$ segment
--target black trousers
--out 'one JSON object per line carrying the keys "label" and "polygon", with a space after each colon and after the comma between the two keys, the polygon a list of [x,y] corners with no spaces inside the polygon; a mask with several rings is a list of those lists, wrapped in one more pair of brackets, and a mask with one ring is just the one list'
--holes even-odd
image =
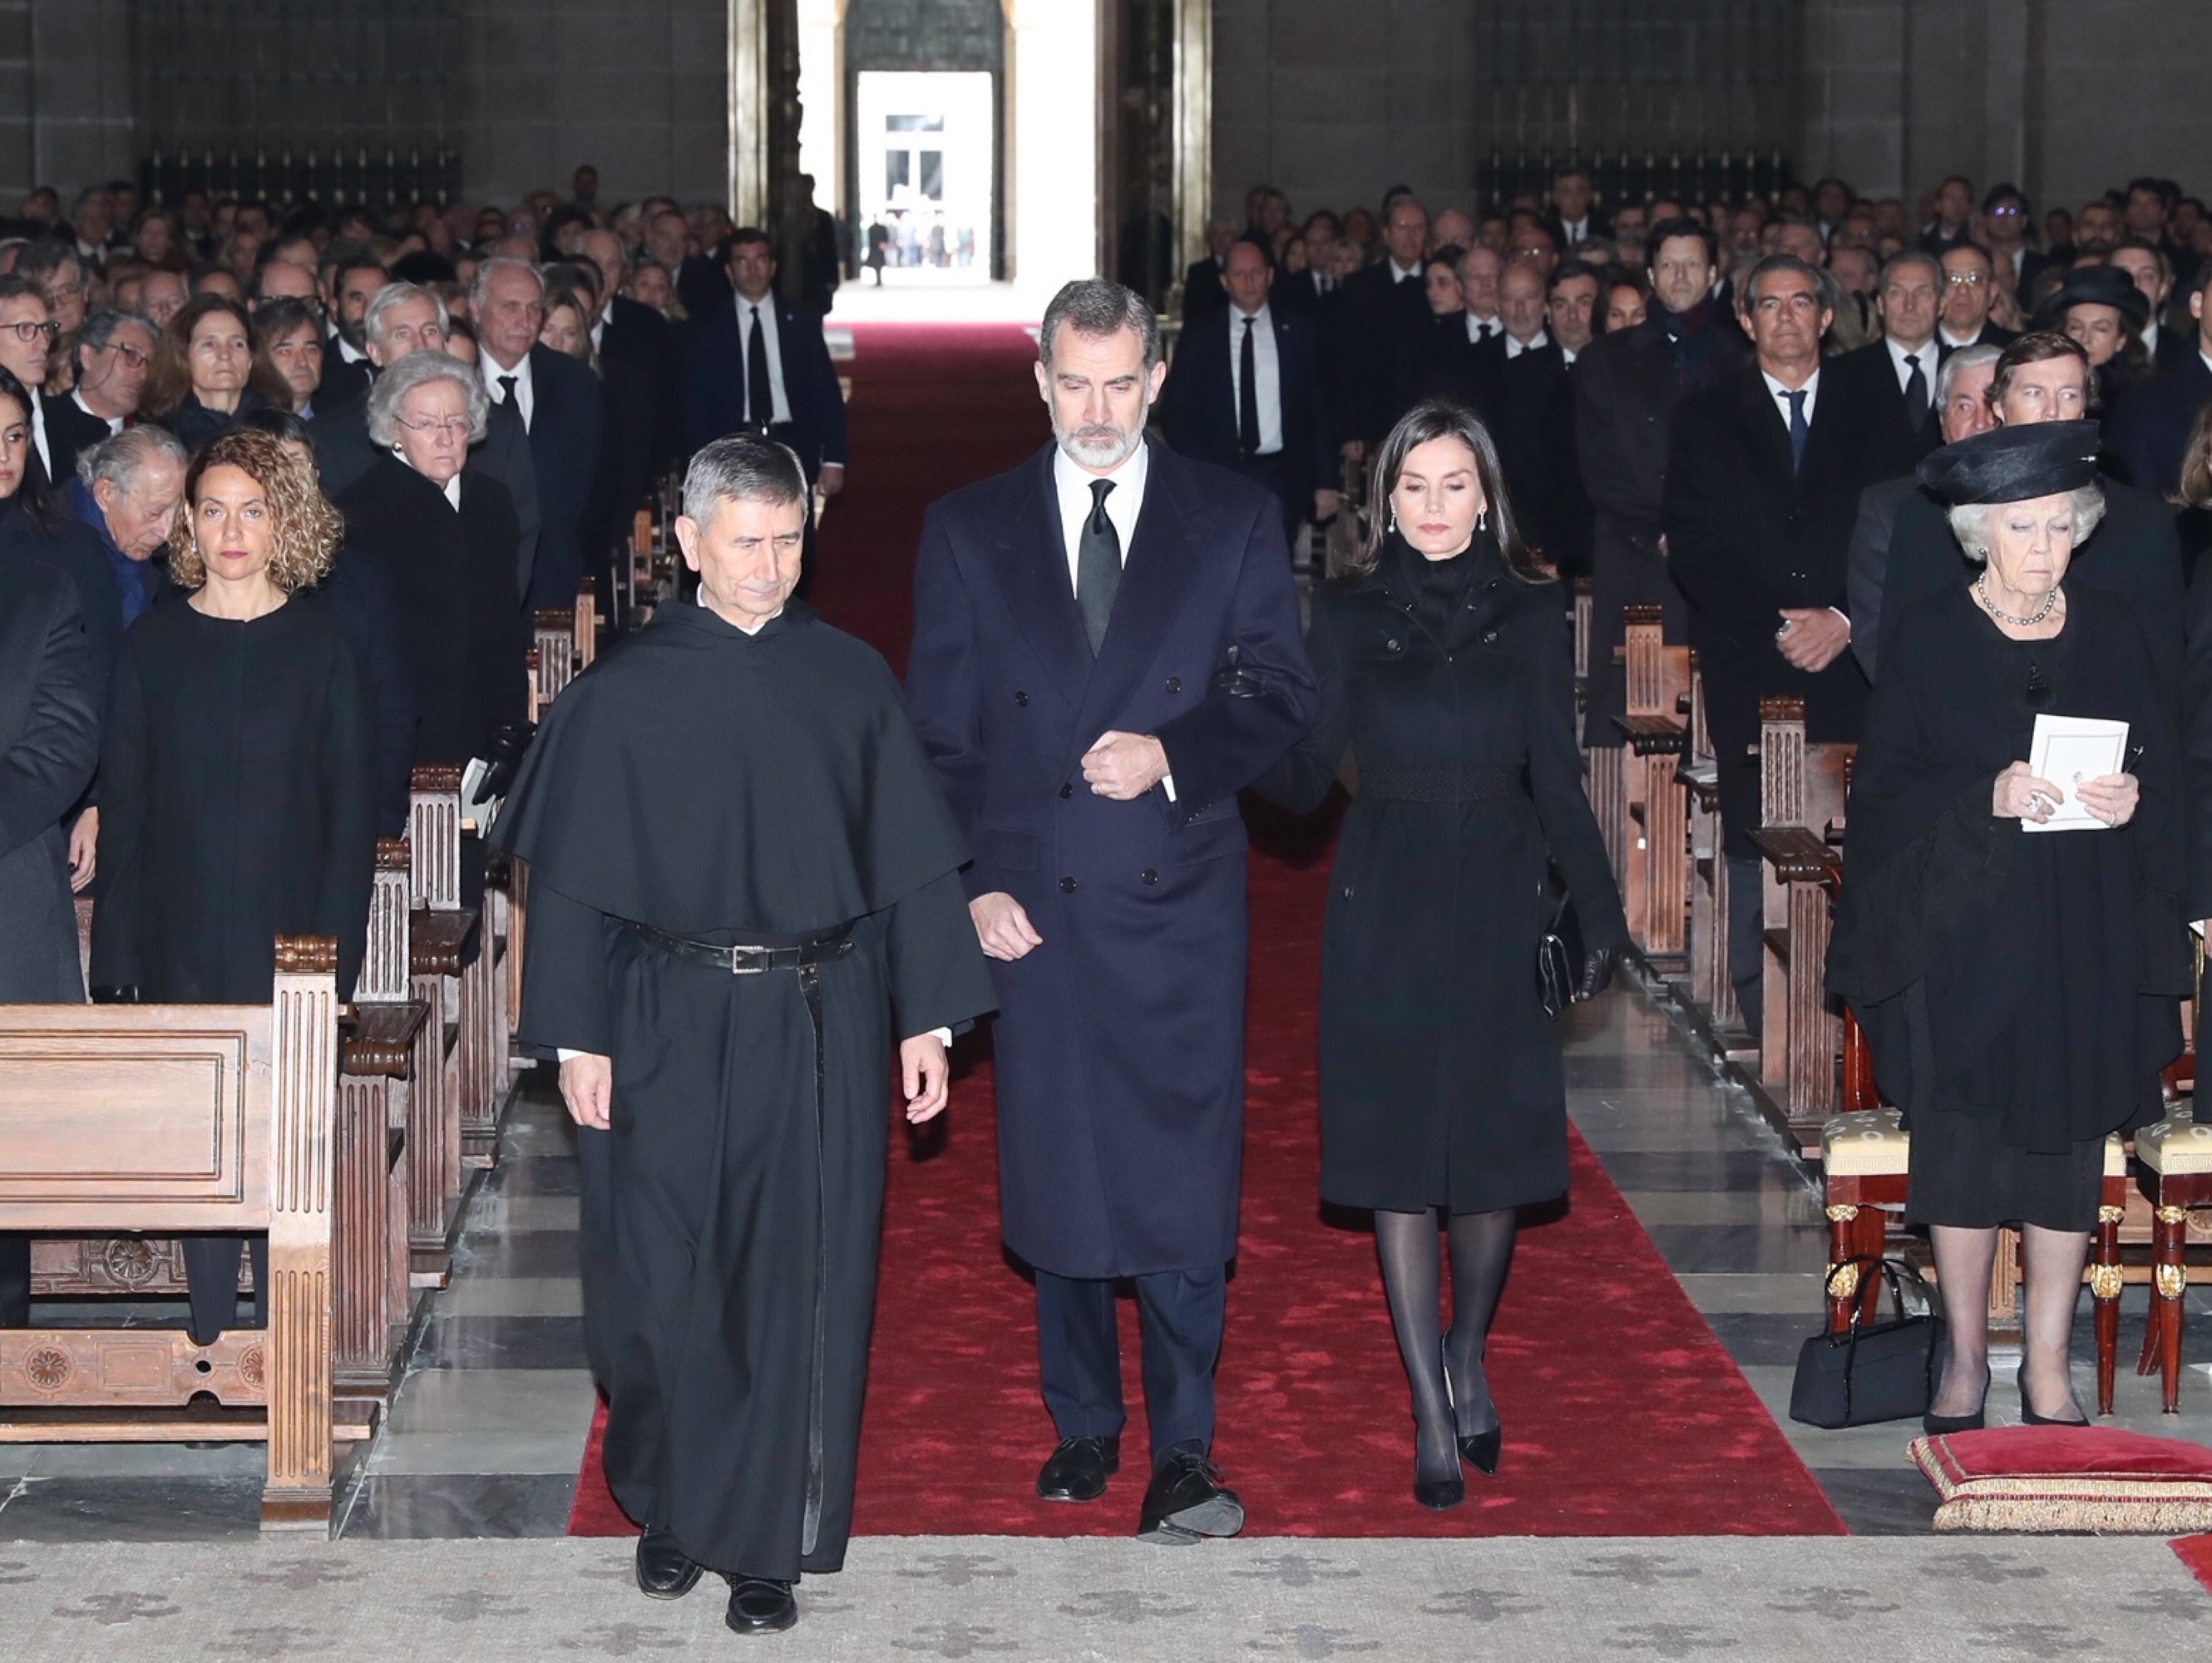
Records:
{"label": "black trousers", "polygon": [[[1140,1321],[1143,1381],[1154,1466],[1176,1448],[1210,1448],[1215,1423],[1214,1372],[1220,1349],[1225,1297],[1225,1265],[1207,1269],[1164,1272],[1134,1278]],[[1039,1270],[1036,1280],[1041,1374],[1044,1398],[1062,1438],[1118,1436],[1125,1422],[1113,1280],[1064,1278]]]}

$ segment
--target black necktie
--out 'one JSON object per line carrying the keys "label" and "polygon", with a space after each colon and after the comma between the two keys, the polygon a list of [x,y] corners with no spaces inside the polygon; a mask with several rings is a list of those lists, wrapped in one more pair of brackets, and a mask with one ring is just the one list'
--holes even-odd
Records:
{"label": "black necktie", "polygon": [[1787,393],[1790,403],[1790,439],[1792,458],[1793,475],[1801,470],[1809,435],[1809,425],[1804,412],[1807,391],[1796,389]]}
{"label": "black necktie", "polygon": [[1478,323],[1479,337],[1480,342],[1486,342],[1492,337],[1493,328],[1492,324],[1486,321]]}
{"label": "black necktie", "polygon": [[517,415],[520,414],[517,399],[518,376],[512,374],[503,374],[495,378],[501,389],[501,401],[514,408]]}
{"label": "black necktie", "polygon": [[1106,634],[1121,572],[1121,551],[1118,535],[1105,507],[1107,496],[1115,487],[1111,480],[1094,479],[1090,485],[1095,507],[1085,521],[1079,538],[1077,574],[1077,602],[1094,656],[1099,651]]}
{"label": "black necktie", "polygon": [[752,305],[747,343],[747,420],[753,426],[764,430],[773,421],[773,400],[763,329],[758,305]]}
{"label": "black necktie", "polygon": [[1907,354],[1903,361],[1911,371],[1904,391],[1909,429],[1917,435],[1925,423],[1929,410],[1929,385],[1917,354]]}
{"label": "black necktie", "polygon": [[1260,420],[1256,387],[1256,352],[1254,333],[1255,318],[1249,316],[1243,319],[1243,333],[1239,350],[1238,442],[1241,457],[1248,459],[1257,454],[1261,444]]}

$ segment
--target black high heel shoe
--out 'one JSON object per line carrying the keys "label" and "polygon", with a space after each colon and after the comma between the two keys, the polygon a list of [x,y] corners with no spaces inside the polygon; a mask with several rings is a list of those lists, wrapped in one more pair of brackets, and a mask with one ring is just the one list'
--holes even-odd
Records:
{"label": "black high heel shoe", "polygon": [[[1444,1479],[1425,1480],[1420,1478],[1418,1455],[1413,1494],[1418,1505],[1432,1511],[1449,1510],[1462,1504],[1465,1499],[1465,1481],[1455,1466],[1452,1477]],[[1451,1389],[1448,1365],[1443,1374],[1448,1411],[1451,1405]],[[1416,1417],[1417,1444],[1419,1434],[1419,1422]],[[1440,1344],[1440,1365],[1443,1361]]]}
{"label": "black high heel shoe", "polygon": [[2081,1428],[2088,1425],[2087,1418],[2080,1419],[2046,1417],[2035,1411],[2031,1403],[2025,1377],[2024,1362],[2016,1376],[2022,1425]]}
{"label": "black high heel shoe", "polygon": [[[1502,1424],[1484,1432],[1457,1435],[1455,1439],[1462,1460],[1487,1477],[1494,1477],[1497,1472],[1502,1450]],[[1455,1409],[1451,1386],[1448,1352],[1443,1360],[1447,1401]]]}
{"label": "black high heel shoe", "polygon": [[1990,1381],[1990,1373],[1985,1364],[1983,1391],[1984,1404],[1970,1414],[1960,1416],[1943,1416],[1924,1412],[1923,1418],[1923,1434],[1930,1437],[1984,1429],[1986,1399]]}

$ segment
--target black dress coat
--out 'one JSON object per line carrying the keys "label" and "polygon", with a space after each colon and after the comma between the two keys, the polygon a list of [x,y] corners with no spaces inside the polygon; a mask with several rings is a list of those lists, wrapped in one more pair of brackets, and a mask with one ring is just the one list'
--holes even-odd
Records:
{"label": "black dress coat", "polygon": [[0,1003],[78,1002],[85,996],[68,870],[64,817],[83,792],[97,763],[106,683],[96,677],[76,592],[64,574],[33,561],[16,568],[0,567]]}
{"label": "black dress coat", "polygon": [[[576,604],[581,576],[597,567],[596,548],[604,525],[599,476],[605,444],[605,397],[599,378],[579,359],[534,344],[528,355],[534,400],[526,436],[540,517],[538,541],[525,592],[531,609],[571,609]],[[487,357],[481,367],[489,385],[497,379],[497,365]]]}
{"label": "black dress coat", "polygon": [[[1017,469],[954,493],[928,510],[919,550],[908,696],[915,724],[975,859],[963,874],[969,895],[1012,894],[1044,941],[1019,962],[993,963],[1003,1238],[1037,1269],[1085,1279],[1218,1267],[1235,1255],[1243,1126],[1247,841],[1236,794],[1308,731],[1316,701],[1277,504],[1259,488],[1149,440],[1148,481],[1106,635],[1094,659],[1074,598],[1048,448]],[[1125,803],[1095,794],[1083,784],[1081,757],[1107,730],[1158,736],[1175,779]],[[1216,685],[1234,647],[1241,677]]]}
{"label": "black dress coat", "polygon": [[[1237,404],[1231,368],[1231,327],[1241,334],[1243,314],[1231,308],[1204,314],[1187,325],[1152,415],[1164,437],[1178,453],[1224,468],[1238,464]],[[1294,519],[1306,517],[1317,489],[1334,489],[1336,447],[1326,398],[1322,358],[1317,328],[1311,320],[1270,306],[1267,311],[1277,356],[1284,507]]]}
{"label": "black dress coat", "polygon": [[[1895,615],[1855,765],[1843,883],[1828,965],[1828,986],[1848,1000],[1869,1038],[1883,1094],[1907,1112],[1925,1106],[1984,1118],[1992,1138],[2019,1150],[2053,1155],[2158,1117],[2158,1071],[2181,1049],[2179,1004],[2191,986],[2183,910],[2182,801],[2168,696],[2154,677],[2140,630],[2124,603],[2068,579],[2068,620],[2059,638],[2032,646],[2009,641],[1957,583]],[[2128,722],[2129,767],[2140,782],[2139,808],[2124,828],[2031,835],[1990,812],[1994,779],[2014,762],[2028,759],[2036,711]]]}
{"label": "black dress coat", "polygon": [[[1327,797],[1347,749],[1356,757],[1360,780],[1340,835],[1324,924],[1320,1047],[1323,1198],[1345,1205],[1407,1211],[1437,1205],[1474,1212],[1546,1200],[1568,1187],[1566,1120],[1559,1047],[1537,995],[1536,946],[1551,915],[1547,858],[1559,865],[1590,948],[1626,944],[1624,910],[1583,787],[1574,734],[1571,654],[1558,586],[1516,579],[1490,537],[1433,569],[1393,538],[1376,575],[1316,591],[1309,645],[1322,699],[1315,731],[1257,783],[1261,794],[1302,812]],[[1425,596],[1423,589],[1447,578],[1457,587]]]}
{"label": "black dress coat", "polygon": [[1848,382],[1855,402],[1869,420],[1866,439],[1876,452],[1877,479],[1906,473],[1942,442],[1936,384],[1942,355],[1937,338],[1933,337],[1917,352],[1928,388],[1928,410],[1917,428],[1910,420],[1905,395],[1887,339],[1879,337],[1865,345],[1825,361],[1820,381],[1824,394],[1831,388]]}
{"label": "black dress coat", "polygon": [[2191,431],[2199,414],[2212,399],[2212,371],[2201,353],[2194,350],[2135,390],[2107,424],[2108,452],[2118,457],[2127,482],[2142,489],[2168,497],[2178,490]]}
{"label": "black dress coat", "polygon": [[297,599],[250,623],[207,616],[180,596],[153,610],[125,636],[112,690],[101,753],[100,898],[94,913],[91,981],[94,986],[137,986],[148,1002],[266,1003],[271,994],[276,936],[315,934],[337,938],[340,996],[349,997],[364,950],[375,841],[374,748],[362,678],[339,625],[311,600]]}
{"label": "black dress coat", "polygon": [[489,756],[493,737],[501,726],[526,719],[529,630],[513,586],[518,532],[511,499],[496,482],[464,468],[458,513],[438,486],[395,458],[386,457],[343,493],[336,504],[346,521],[348,549],[340,558],[362,549],[386,567],[393,580],[413,674],[418,720],[410,765],[456,765]]}
{"label": "black dress coat", "polygon": [[1784,659],[1776,638],[1782,609],[1847,607],[1848,550],[1862,492],[1880,479],[1887,440],[1876,435],[1880,408],[1856,397],[1853,384],[1820,374],[1802,467],[1793,474],[1789,432],[1779,405],[1754,363],[1686,399],[1674,416],[1664,501],[1670,570],[1692,607],[1690,635],[1704,679],[1709,727],[1719,764],[1720,806],[1729,854],[1741,858],[1756,853],[1747,838],[1759,822],[1759,704],[1768,697],[1802,699],[1809,740],[1855,740],[1867,695],[1866,675],[1847,648],[1817,674],[1798,670]]}

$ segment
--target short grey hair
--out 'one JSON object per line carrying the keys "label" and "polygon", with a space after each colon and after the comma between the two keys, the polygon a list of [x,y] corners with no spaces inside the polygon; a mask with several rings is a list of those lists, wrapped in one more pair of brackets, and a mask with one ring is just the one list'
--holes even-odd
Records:
{"label": "short grey hair", "polygon": [[126,495],[135,489],[140,472],[151,463],[166,460],[182,470],[189,466],[189,454],[185,446],[165,428],[147,422],[122,430],[79,454],[76,474],[88,491],[103,480]]}
{"label": "short grey hair", "polygon": [[795,452],[787,446],[757,434],[738,434],[712,441],[695,453],[686,470],[683,486],[683,513],[702,526],[710,523],[724,500],[757,501],[779,505],[805,504],[811,495],[804,470]]}
{"label": "short grey hair", "polygon": [[1924,267],[1929,271],[1940,297],[1946,282],[1946,276],[1939,257],[1920,249],[1908,247],[1892,256],[1881,264],[1878,286],[1886,288],[1894,273],[1907,266],[1917,265]]}
{"label": "short grey hair", "polygon": [[1760,257],[1751,267],[1741,286],[1738,310],[1747,317],[1756,306],[1761,281],[1774,275],[1792,274],[1810,278],[1820,308],[1833,313],[1840,310],[1842,288],[1832,274],[1824,268],[1814,266],[1796,256],[1778,252]]}
{"label": "short grey hair", "polygon": [[1113,337],[1125,328],[1136,331],[1143,343],[1145,368],[1148,373],[1162,358],[1161,337],[1157,314],[1144,297],[1118,282],[1097,277],[1072,281],[1060,288],[1046,308],[1038,338],[1039,361],[1049,370],[1057,335],[1064,325],[1079,335],[1094,339]]}
{"label": "short grey hair", "polygon": [[546,285],[544,271],[536,263],[510,256],[496,256],[481,262],[474,273],[470,289],[471,313],[477,314],[485,303],[491,279],[501,270],[519,270],[527,273],[538,286],[542,294]]}
{"label": "short grey hair", "polygon": [[368,301],[363,318],[364,337],[372,341],[382,342],[384,319],[397,307],[419,299],[428,300],[435,308],[439,327],[441,336],[450,329],[450,318],[445,303],[434,291],[411,282],[394,281],[380,288]]}
{"label": "short grey hair", "polygon": [[422,351],[409,355],[376,374],[367,398],[366,418],[370,440],[380,449],[395,444],[398,415],[404,399],[413,391],[437,381],[448,380],[463,389],[470,423],[469,441],[474,445],[485,436],[490,401],[478,374],[472,367],[439,352]]}
{"label": "short grey hair", "polygon": [[[1975,503],[1954,506],[1948,510],[1948,523],[1967,560],[1979,566],[1988,559],[1990,516],[1992,509],[2004,504]],[[2069,509],[2074,520],[2073,547],[2077,551],[2104,518],[2106,501],[2101,485],[2094,482],[2068,493]]]}
{"label": "short grey hair", "polygon": [[1993,367],[2002,355],[2002,348],[1990,344],[1975,344],[1953,350],[1944,360],[1936,377],[1935,385],[1935,402],[1938,414],[1947,407],[1957,379],[1962,373],[1985,367]]}

